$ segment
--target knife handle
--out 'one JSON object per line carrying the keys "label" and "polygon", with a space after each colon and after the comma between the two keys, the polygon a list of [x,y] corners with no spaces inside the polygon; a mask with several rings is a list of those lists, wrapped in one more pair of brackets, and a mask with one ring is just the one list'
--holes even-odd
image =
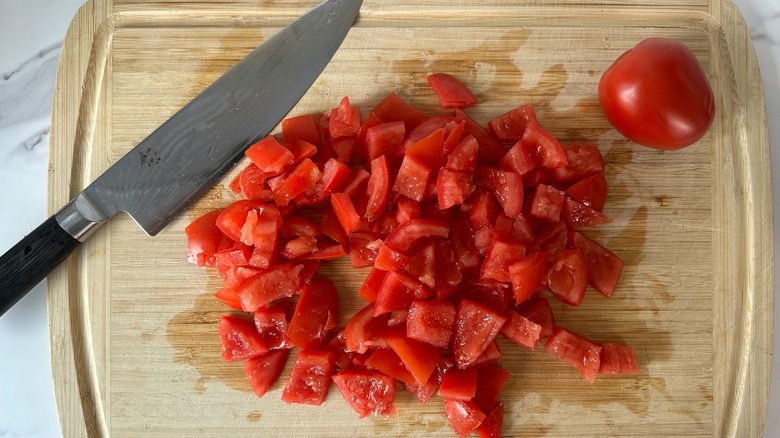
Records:
{"label": "knife handle", "polygon": [[34,230],[13,247],[0,257],[0,317],[38,284],[57,266],[62,262],[78,247],[81,242],[72,236],[61,227],[56,218],[52,216]]}

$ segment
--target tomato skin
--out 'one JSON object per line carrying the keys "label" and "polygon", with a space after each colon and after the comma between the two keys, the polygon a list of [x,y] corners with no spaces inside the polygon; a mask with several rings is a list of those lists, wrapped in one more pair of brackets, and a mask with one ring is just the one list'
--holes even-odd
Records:
{"label": "tomato skin", "polygon": [[496,404],[501,391],[509,377],[510,373],[499,366],[493,365],[487,365],[477,369],[477,388],[474,400],[478,408],[484,412],[491,410]]}
{"label": "tomato skin", "polygon": [[479,438],[501,438],[502,434],[504,410],[503,403],[499,403],[489,412],[484,420],[479,425],[476,430]]}
{"label": "tomato skin", "polygon": [[604,296],[608,298],[612,295],[620,278],[624,264],[622,260],[610,251],[578,232],[571,232],[568,237],[570,247],[579,248],[584,256],[588,267],[589,275],[589,283]]}
{"label": "tomato skin", "polygon": [[393,185],[393,190],[399,194],[408,197],[420,203],[423,199],[426,188],[431,177],[432,171],[427,165],[411,154],[407,154],[404,158]]}
{"label": "tomato skin", "polygon": [[679,41],[663,38],[647,38],[623,54],[604,72],[599,83],[599,99],[603,112],[611,124],[628,139],[641,145],[662,150],[675,150],[691,145],[703,137],[714,119],[715,111],[715,99],[705,72],[692,51]]}
{"label": "tomato skin", "polygon": [[381,336],[400,358],[419,384],[425,384],[434,371],[441,355],[441,349],[419,341],[406,337],[405,329],[396,327],[384,331]]}
{"label": "tomato skin", "polygon": [[518,310],[518,314],[539,325],[542,326],[541,337],[550,337],[555,332],[556,327],[551,307],[548,300],[543,297],[538,297],[524,303]]}
{"label": "tomato skin", "polygon": [[517,141],[521,139],[529,122],[538,122],[536,114],[533,108],[530,104],[525,104],[506,113],[488,122],[488,124],[493,133],[501,140],[506,141]]}
{"label": "tomato skin", "polygon": [[293,153],[283,146],[272,136],[267,136],[248,148],[245,154],[258,167],[265,173],[278,174],[282,172],[285,166],[292,163],[294,158]]}
{"label": "tomato skin", "polygon": [[416,381],[414,377],[405,366],[403,362],[397,354],[390,348],[382,348],[373,351],[367,358],[364,363],[366,368],[378,370],[387,375],[404,383],[415,383]]}
{"label": "tomato skin", "polygon": [[470,367],[465,369],[454,369],[445,374],[438,392],[439,395],[447,399],[460,400],[467,401],[473,399],[476,393],[477,387],[477,367]]}
{"label": "tomato skin", "polygon": [[317,146],[320,145],[321,139],[314,117],[309,114],[287,118],[282,121],[282,130],[284,142],[288,149],[299,140],[301,140],[311,145]]}
{"label": "tomato skin", "polygon": [[256,311],[254,317],[255,325],[262,338],[264,343],[269,350],[286,349],[292,348],[293,344],[289,340],[286,335],[288,328],[288,323],[285,309],[281,307],[271,307],[269,308],[261,308]]}
{"label": "tomato skin", "polygon": [[270,303],[278,299],[291,297],[300,290],[302,281],[300,273],[303,268],[302,266],[294,266],[287,264],[281,264],[272,267],[257,274],[243,282],[238,288],[238,294],[243,310],[247,312],[254,312],[261,307],[267,306]]}
{"label": "tomato skin", "polygon": [[460,109],[471,106],[476,105],[478,101],[477,97],[461,82],[453,76],[443,73],[438,73],[427,76],[427,80],[436,93],[443,109]]}
{"label": "tomato skin", "polygon": [[199,266],[213,266],[215,261],[214,256],[218,251],[223,234],[217,224],[217,220],[221,215],[221,210],[216,209],[207,213],[190,223],[185,229],[188,242],[188,261]]}
{"label": "tomato skin", "polygon": [[501,330],[501,334],[519,345],[523,346],[530,349],[534,349],[540,339],[542,331],[542,326],[536,323],[512,310],[507,310],[505,314],[507,317],[507,321]]}
{"label": "tomato skin", "polygon": [[366,214],[365,215],[368,221],[373,221],[384,211],[387,205],[390,188],[390,173],[386,156],[382,155],[371,162],[371,175],[368,181],[367,189],[369,196]]}
{"label": "tomato skin", "polygon": [[605,205],[607,196],[607,182],[602,171],[577,182],[566,189],[566,193],[579,202],[597,211],[602,211]]}
{"label": "tomato skin", "polygon": [[542,253],[537,252],[528,255],[528,257],[514,264],[509,267],[509,274],[512,281],[517,304],[521,303],[538,290],[542,285],[546,271],[546,256]]}

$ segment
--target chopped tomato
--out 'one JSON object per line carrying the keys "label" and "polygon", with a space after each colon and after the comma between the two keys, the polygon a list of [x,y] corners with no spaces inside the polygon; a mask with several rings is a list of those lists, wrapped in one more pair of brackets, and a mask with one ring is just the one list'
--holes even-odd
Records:
{"label": "chopped tomato", "polygon": [[548,185],[540,184],[537,188],[529,201],[530,205],[529,217],[543,221],[552,222],[556,222],[560,221],[563,207],[564,197],[564,193]]}
{"label": "chopped tomato", "polygon": [[266,347],[270,350],[292,348],[293,345],[287,337],[288,327],[288,323],[285,309],[281,307],[272,307],[266,308],[264,307],[257,310],[254,315],[254,322],[258,332],[259,332]]}
{"label": "chopped tomato", "polygon": [[243,282],[238,288],[238,294],[243,310],[247,312],[254,312],[261,307],[263,307],[278,299],[290,297],[300,290],[302,283],[300,273],[303,266],[293,266],[289,264],[280,264],[272,267],[257,274]]}
{"label": "chopped tomato", "polygon": [[374,318],[374,304],[372,303],[360,310],[349,320],[345,326],[346,348],[348,352],[365,353],[369,348],[381,345],[385,341],[379,342],[379,331],[386,328],[387,314]]}
{"label": "chopped tomato", "polygon": [[403,223],[413,219],[417,219],[421,217],[421,209],[419,203],[405,196],[399,196],[396,202],[397,204],[397,213],[396,217],[398,224]]}
{"label": "chopped tomato", "polygon": [[355,141],[355,149],[356,155],[360,156],[361,158],[365,158],[367,156],[366,151],[366,147],[365,143],[368,129],[381,124],[384,122],[374,113],[372,111],[361,126]]}
{"label": "chopped tomato", "polygon": [[507,338],[520,345],[530,349],[534,349],[540,339],[542,331],[542,326],[519,314],[511,310],[507,310],[505,313],[507,320],[500,333]]}
{"label": "chopped tomato", "polygon": [[287,118],[282,121],[282,132],[285,145],[289,148],[291,145],[296,144],[299,139],[317,147],[320,143],[320,135],[314,117],[310,114]]}
{"label": "chopped tomato", "polygon": [[464,84],[454,77],[450,75],[442,73],[428,75],[427,80],[436,93],[442,109],[461,109],[478,104],[478,99]]}
{"label": "chopped tomato", "polygon": [[495,338],[505,322],[506,318],[483,305],[467,299],[463,299],[458,306],[455,321],[452,343],[451,347],[458,367],[462,369],[467,367],[477,360]]}
{"label": "chopped tomato", "polygon": [[221,316],[219,323],[219,333],[222,343],[222,359],[227,362],[242,360],[259,355],[265,354],[268,350],[256,328],[252,323],[240,318],[231,316]]}
{"label": "chopped tomato", "polygon": [[551,173],[556,181],[563,184],[567,184],[575,182],[597,173],[604,171],[604,161],[602,156],[596,146],[589,144],[579,145],[563,146],[567,159],[568,165],[561,167],[552,169]]}
{"label": "chopped tomato", "polygon": [[455,116],[458,120],[465,121],[464,135],[471,135],[476,139],[479,145],[478,161],[483,164],[495,164],[506,154],[506,148],[495,137],[477,122],[460,109],[455,109]]}
{"label": "chopped tomato", "polygon": [[395,397],[396,383],[394,379],[380,372],[367,370],[347,370],[333,376],[333,380],[346,401],[361,418],[371,415],[395,416],[397,411],[393,403]]}
{"label": "chopped tomato", "polygon": [[375,219],[386,209],[390,187],[390,173],[386,156],[383,155],[371,161],[371,175],[368,181],[367,189],[369,196],[367,210],[365,216],[370,222]]}
{"label": "chopped tomato", "polygon": [[321,244],[323,245],[318,245],[318,249],[314,253],[307,255],[302,258],[312,260],[330,260],[337,259],[346,255],[347,253],[343,245],[339,244]]}
{"label": "chopped tomato", "polygon": [[211,211],[196,219],[185,228],[188,242],[188,261],[199,266],[213,266],[215,262],[214,255],[218,252],[223,233],[217,224],[217,220],[221,215],[221,211],[217,209]]}
{"label": "chopped tomato", "polygon": [[258,397],[263,397],[271,387],[275,384],[282,372],[289,356],[290,349],[270,351],[262,355],[249,358],[245,363],[245,372],[253,390]]}
{"label": "chopped tomato", "polygon": [[451,370],[444,376],[438,391],[439,395],[447,399],[460,400],[467,401],[473,399],[477,390],[477,368],[472,367],[464,369],[455,369]]}
{"label": "chopped tomato", "polygon": [[274,199],[277,205],[285,206],[294,198],[315,187],[316,183],[320,180],[321,176],[319,168],[308,158],[302,161],[284,180],[273,192]]}
{"label": "chopped tomato", "polygon": [[[447,131],[444,126],[406,147],[405,153],[412,156],[429,168],[433,169],[437,169],[441,167],[448,151],[444,151],[443,147],[445,138]],[[436,119],[430,119],[423,124],[425,124]],[[446,117],[442,119],[448,120],[452,118]],[[420,129],[419,126],[416,131]]]}
{"label": "chopped tomato", "polygon": [[330,144],[336,156],[335,158],[339,161],[345,163],[349,163],[353,154],[355,146],[355,140],[356,142],[354,135],[349,137],[342,137],[335,139],[331,140]]}
{"label": "chopped tomato", "polygon": [[374,264],[375,268],[385,271],[397,271],[402,269],[409,264],[410,258],[404,254],[389,247],[383,243],[379,248]]}
{"label": "chopped tomato", "polygon": [[[266,206],[267,204],[263,202],[254,200],[240,200],[233,203],[226,208],[216,217],[215,221],[216,227],[232,240],[237,241],[241,241],[241,232],[246,220],[249,211]],[[199,223],[196,229],[208,225],[206,218],[204,221]],[[210,236],[215,237],[214,231],[212,228]],[[214,214],[212,211],[208,214]],[[211,253],[216,252],[216,249]]]}
{"label": "chopped tomato", "polygon": [[322,233],[326,236],[343,246],[348,245],[348,237],[333,209],[323,209],[320,225]]}
{"label": "chopped tomato", "polygon": [[467,437],[482,423],[486,416],[476,405],[473,401],[465,401],[461,400],[445,399],[444,404],[446,416],[456,433],[462,437]]}
{"label": "chopped tomato", "polygon": [[366,159],[371,161],[383,155],[393,156],[402,146],[405,130],[403,121],[392,121],[371,127],[367,130],[366,139]]}
{"label": "chopped tomato", "polygon": [[276,175],[281,173],[287,165],[293,162],[294,156],[291,152],[277,141],[275,137],[268,136],[249,147],[245,153],[255,165],[263,171],[263,172]]}
{"label": "chopped tomato", "polygon": [[545,342],[545,349],[557,357],[573,367],[579,370],[582,377],[592,383],[595,379],[599,371],[600,365],[600,355],[602,347],[582,337],[561,328],[557,328],[554,334]]}
{"label": "chopped tomato", "polygon": [[321,347],[325,342],[328,331],[336,326],[338,315],[338,294],[335,287],[329,279],[317,279],[304,286],[301,291],[301,296],[296,306],[295,311],[287,331],[287,337],[297,346],[303,349],[315,349]]}
{"label": "chopped tomato", "polygon": [[429,181],[432,173],[431,169],[415,156],[407,154],[405,155],[393,185],[393,190],[399,194],[412,199],[418,202],[422,201]]}
{"label": "chopped tomato", "polygon": [[251,162],[241,173],[239,177],[239,184],[241,193],[246,199],[257,200],[265,200],[267,201],[273,199],[272,193],[264,187],[264,183],[268,175]]}
{"label": "chopped tomato", "polygon": [[588,280],[591,285],[603,295],[608,298],[612,295],[619,280],[624,263],[621,259],[605,248],[578,232],[572,232],[569,237],[570,246],[581,250],[584,257],[587,263],[587,268],[589,273]]}
{"label": "chopped tomato", "polygon": [[[332,193],[340,191],[344,189],[352,174],[351,170],[347,165],[336,159],[332,158],[325,163],[321,172],[321,178],[316,182],[314,187],[302,195],[306,197],[313,203],[318,203],[326,200]],[[299,198],[296,198],[296,203],[301,204]]]}
{"label": "chopped tomato", "polygon": [[451,339],[456,310],[454,304],[448,301],[415,301],[410,305],[406,329],[406,333],[409,338],[419,341],[441,348],[447,348]]}
{"label": "chopped tomato", "polygon": [[335,355],[329,351],[299,351],[286,386],[282,394],[282,400],[287,403],[321,405],[324,401],[330,386],[332,376],[335,370]]}
{"label": "chopped tomato", "polygon": [[[437,130],[444,129],[446,138],[446,132],[451,127],[455,128],[459,122],[455,117],[447,115],[445,116],[439,116],[430,118],[421,123],[412,130],[408,132],[404,141],[404,148],[407,152],[411,146],[430,136]],[[427,154],[426,152],[425,156],[432,156],[432,154]],[[439,158],[446,159],[446,156]],[[421,159],[425,160],[424,158],[420,157]]]}
{"label": "chopped tomato", "polygon": [[487,365],[492,364],[496,362],[502,357],[502,353],[495,340],[490,343],[483,353],[473,362],[472,366],[477,367],[481,367]]}
{"label": "chopped tomato", "polygon": [[628,346],[615,343],[602,343],[601,348],[599,374],[616,374],[637,373],[635,353],[634,349]]}
{"label": "chopped tomato", "polygon": [[408,308],[413,301],[429,298],[434,294],[431,290],[417,279],[407,274],[400,272],[388,272],[384,278],[376,297],[375,306],[375,316],[395,310],[404,309]]}
{"label": "chopped tomato", "polygon": [[353,171],[346,186],[344,187],[343,192],[349,196],[353,200],[357,199],[358,196],[366,191],[367,184],[371,174],[366,170],[362,168],[358,168]]}
{"label": "chopped tomato", "polygon": [[523,138],[524,133],[527,127],[530,122],[538,123],[537,117],[534,110],[530,104],[525,104],[506,113],[488,122],[489,127],[498,139],[505,141],[517,141]]}
{"label": "chopped tomato", "polygon": [[405,253],[410,250],[414,243],[419,239],[426,237],[441,237],[446,238],[449,234],[449,227],[447,223],[428,219],[415,219],[399,225],[385,240],[385,245],[400,252]]}
{"label": "chopped tomato", "polygon": [[491,226],[495,224],[498,218],[501,209],[494,196],[493,196],[488,192],[478,192],[471,203],[469,214],[469,218],[472,226],[478,229],[487,226]]}
{"label": "chopped tomato", "polygon": [[476,391],[474,401],[479,409],[485,412],[491,411],[496,404],[501,391],[509,377],[510,373],[499,366],[493,365],[487,365],[477,369],[477,374]]}
{"label": "chopped tomato", "polygon": [[509,267],[509,275],[512,282],[516,303],[521,303],[541,288],[546,273],[547,263],[546,256],[542,253],[530,253],[526,258],[517,262]]}
{"label": "chopped tomato", "polygon": [[451,248],[457,265],[463,273],[474,271],[480,268],[482,260],[473,238],[474,231],[469,222],[464,218],[454,218],[451,223]]}
{"label": "chopped tomato", "polygon": [[347,194],[343,193],[335,193],[331,195],[331,204],[337,218],[343,229],[348,235],[356,231],[360,224],[360,217],[355,209],[355,207]]}
{"label": "chopped tomato", "polygon": [[588,271],[586,261],[581,250],[577,248],[566,250],[550,268],[547,274],[547,284],[557,298],[564,303],[575,306],[579,306],[582,301],[586,291],[588,282]]}
{"label": "chopped tomato", "polygon": [[611,223],[611,219],[597,210],[594,209],[580,203],[567,196],[564,201],[561,213],[561,217],[568,227],[574,229],[585,227],[593,227],[599,225]]}
{"label": "chopped tomato", "polygon": [[348,369],[352,366],[353,354],[346,351],[346,336],[345,331],[343,328],[336,331],[331,337],[328,343],[325,345],[324,350],[330,351],[334,353],[336,368],[340,370]]}
{"label": "chopped tomato", "polygon": [[380,289],[387,272],[373,267],[358,291],[359,295],[364,298],[367,302],[371,303],[375,302],[377,294]]}
{"label": "chopped tomato", "polygon": [[379,235],[375,233],[360,233],[356,232],[349,236],[350,260],[353,268],[361,268],[373,266],[380,246],[383,245]]}
{"label": "chopped tomato", "polygon": [[514,172],[495,169],[487,169],[484,176],[487,184],[490,190],[496,198],[507,216],[511,218],[516,218],[522,213],[523,199],[523,184],[520,175]]}
{"label": "chopped tomato", "polygon": [[475,430],[480,438],[501,438],[502,434],[504,410],[503,403],[498,403],[493,409],[489,411],[485,418]]}
{"label": "chopped tomato", "polygon": [[471,176],[468,172],[460,171],[453,171],[445,168],[440,170],[437,179],[436,185],[439,208],[443,210],[454,206],[463,204],[470,195],[474,192],[475,188],[471,180]]}
{"label": "chopped tomato", "polygon": [[293,155],[293,164],[297,163],[304,159],[314,157],[318,151],[317,147],[313,144],[300,139],[295,142],[291,144],[286,144],[286,146]]}
{"label": "chopped tomato", "polygon": [[255,267],[264,269],[269,267],[274,259],[278,246],[278,235],[282,221],[281,214],[277,208],[272,206],[266,206],[261,209],[252,210],[247,213],[245,222],[242,228],[240,240],[245,244],[254,246],[253,254],[249,261],[250,265]]}
{"label": "chopped tomato", "polygon": [[463,277],[460,267],[456,261],[450,242],[442,239],[437,241],[436,254],[435,258],[436,262],[436,271],[435,275],[436,295],[437,299],[445,299],[451,296],[456,290]]}
{"label": "chopped tomato", "polygon": [[485,256],[480,273],[480,278],[496,280],[502,282],[511,282],[509,267],[512,265],[524,259],[526,253],[526,249],[524,245],[505,240],[499,236],[494,236]]}
{"label": "chopped tomato", "polygon": [[560,222],[556,222],[540,230],[535,239],[529,247],[529,251],[544,253],[548,262],[554,262],[563,252],[567,246],[567,229],[564,223]]}
{"label": "chopped tomato", "polygon": [[602,211],[606,202],[607,192],[607,183],[603,173],[598,173],[579,181],[566,189],[566,193],[579,202],[598,211]]}
{"label": "chopped tomato", "polygon": [[317,242],[315,238],[308,236],[301,236],[288,241],[280,252],[281,256],[291,260],[313,254],[318,251]]}
{"label": "chopped tomato", "polygon": [[469,172],[466,174],[471,174],[476,166],[479,148],[478,142],[473,135],[468,135],[459,142],[447,159],[446,168],[453,171],[460,171]]}
{"label": "chopped tomato", "polygon": [[390,348],[382,348],[376,350],[368,356],[365,362],[366,368],[373,369],[380,371],[387,375],[404,383],[412,383],[416,382],[415,378],[406,367],[398,355]]}
{"label": "chopped tomato", "polygon": [[522,140],[536,166],[548,169],[556,168],[566,166],[568,163],[566,154],[559,142],[536,122],[531,121],[527,125]]}
{"label": "chopped tomato", "polygon": [[404,122],[406,131],[411,131],[423,122],[429,118],[429,117],[406,102],[394,92],[381,101],[372,111],[378,118],[385,122],[389,122],[400,121]]}
{"label": "chopped tomato", "polygon": [[505,283],[486,279],[472,278],[462,283],[458,291],[460,296],[484,305],[499,313],[504,313],[513,297],[511,286]]}
{"label": "chopped tomato", "polygon": [[382,333],[382,337],[401,359],[418,383],[425,384],[435,369],[441,353],[441,349],[406,337],[405,332],[402,328],[392,328],[387,330]]}
{"label": "chopped tomato", "polygon": [[531,157],[522,141],[518,141],[506,154],[501,160],[500,163],[501,167],[507,170],[513,171],[522,176],[528,173],[536,167]]}
{"label": "chopped tomato", "polygon": [[548,300],[543,297],[537,297],[524,303],[518,310],[518,314],[539,325],[542,326],[541,337],[551,337],[556,327],[553,314]]}
{"label": "chopped tomato", "polygon": [[360,113],[359,109],[353,107],[350,102],[348,97],[345,96],[342,100],[339,107],[332,111],[329,120],[329,129],[330,137],[334,139],[346,136],[353,136],[358,133],[360,126]]}
{"label": "chopped tomato", "polygon": [[215,297],[227,306],[237,310],[242,310],[240,299],[239,299],[236,288],[232,286],[226,286],[216,291]]}

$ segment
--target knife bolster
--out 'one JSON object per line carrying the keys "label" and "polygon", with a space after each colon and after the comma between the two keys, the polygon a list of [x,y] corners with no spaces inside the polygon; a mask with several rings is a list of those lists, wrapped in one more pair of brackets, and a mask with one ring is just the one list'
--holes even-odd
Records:
{"label": "knife bolster", "polygon": [[55,214],[55,219],[62,229],[75,239],[81,242],[83,242],[104,222],[110,218],[96,203],[92,202],[86,194],[81,193]]}

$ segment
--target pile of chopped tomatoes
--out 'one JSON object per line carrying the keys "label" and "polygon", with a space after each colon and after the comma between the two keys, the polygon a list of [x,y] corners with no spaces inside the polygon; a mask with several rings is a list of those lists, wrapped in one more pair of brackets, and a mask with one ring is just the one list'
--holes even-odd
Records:
{"label": "pile of chopped tomatoes", "polygon": [[[510,375],[497,364],[502,354],[494,338],[500,335],[529,350],[545,337],[545,349],[578,370],[591,383],[598,375],[636,372],[634,349],[618,344],[593,342],[556,325],[545,290],[564,303],[578,307],[589,285],[606,297],[613,295],[624,262],[578,230],[610,222],[602,212],[607,193],[603,158],[593,144],[563,145],[542,128],[531,105],[524,105],[489,121],[487,130],[462,110],[478,100],[458,79],[441,73],[428,77],[444,108],[455,112],[431,118],[392,93],[383,100],[364,118],[345,96],[339,106],[316,117],[307,114],[282,121],[282,141],[269,135],[246,150],[250,163],[229,186],[244,198],[198,218],[187,227],[190,262],[216,269],[226,285],[215,294],[226,306],[251,314],[253,318],[222,316],[219,327],[225,361],[244,360],[249,382],[259,397],[275,384],[294,346],[299,349],[282,395],[284,402],[321,405],[333,383],[361,418],[370,415],[396,416],[394,400],[398,382],[425,404],[435,392],[444,399],[444,413],[458,435],[501,436],[504,409],[498,395]],[[370,268],[359,293],[367,305],[338,328],[339,294],[331,280],[316,276],[321,262],[348,256],[353,268]]]}

